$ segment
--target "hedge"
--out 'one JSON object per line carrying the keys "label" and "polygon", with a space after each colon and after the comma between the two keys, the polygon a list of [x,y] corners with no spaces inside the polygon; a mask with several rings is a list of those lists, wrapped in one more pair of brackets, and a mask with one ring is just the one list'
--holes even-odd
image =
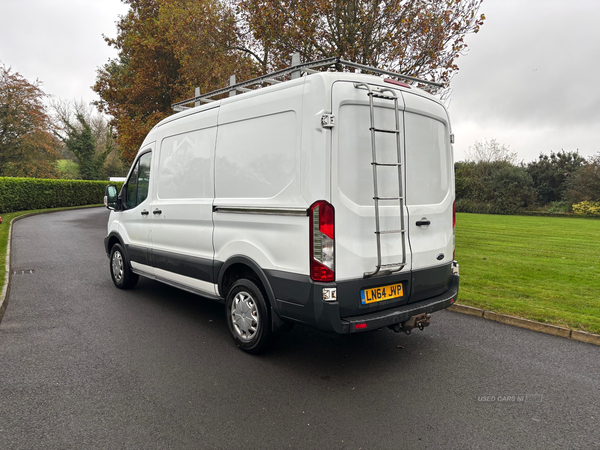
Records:
{"label": "hedge", "polygon": [[19,211],[99,204],[103,203],[103,198],[105,194],[105,187],[109,184],[116,184],[120,190],[123,183],[118,183],[102,181],[63,180],[51,179],[0,177],[0,213],[6,213]]}

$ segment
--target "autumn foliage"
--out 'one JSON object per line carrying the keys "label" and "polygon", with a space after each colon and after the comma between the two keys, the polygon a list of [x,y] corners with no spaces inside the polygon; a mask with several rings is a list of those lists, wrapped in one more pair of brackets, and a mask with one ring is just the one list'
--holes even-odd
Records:
{"label": "autumn foliage", "polygon": [[18,73],[0,63],[0,176],[9,176],[52,178],[56,177],[54,162],[59,156],[57,149],[60,144],[52,133],[52,124],[43,101],[45,95],[39,86],[39,82],[31,83]]}
{"label": "autumn foliage", "polygon": [[204,92],[224,87],[230,75],[235,74],[240,81],[289,64],[290,54],[297,52],[307,61],[336,56],[348,60],[448,84],[452,76],[458,69],[456,61],[466,47],[464,36],[478,31],[485,17],[478,13],[481,0],[386,0],[382,1],[340,0],[121,0],[131,8],[118,22],[118,35],[115,39],[106,38],[107,43],[119,51],[118,58],[108,61],[98,72],[94,90],[100,95],[99,108],[113,117],[124,159],[132,161],[144,137],[155,124],[172,113],[171,104],[191,96],[197,86]]}
{"label": "autumn foliage", "polygon": [[464,36],[478,31],[485,17],[477,14],[482,0],[392,0],[382,1],[348,0],[242,0],[238,3],[241,29],[246,31],[244,40],[264,56],[262,61],[267,66],[284,64],[291,53],[299,52],[303,60],[307,61],[336,56],[353,62],[385,69],[444,83],[448,82],[453,72],[459,69],[455,61],[466,46]]}

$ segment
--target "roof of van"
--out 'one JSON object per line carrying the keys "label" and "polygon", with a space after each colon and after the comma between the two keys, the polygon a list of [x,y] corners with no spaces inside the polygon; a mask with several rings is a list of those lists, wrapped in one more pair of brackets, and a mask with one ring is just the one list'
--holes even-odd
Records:
{"label": "roof of van", "polygon": [[252,90],[250,92],[238,93],[232,97],[227,97],[197,106],[191,107],[183,111],[178,112],[162,120],[153,127],[144,141],[145,144],[154,141],[152,137],[157,128],[174,120],[193,114],[220,107],[222,102],[237,101],[246,97],[258,95],[289,87],[319,78],[329,87],[336,81],[345,81],[362,82],[382,86],[389,87],[413,94],[421,96],[440,104],[444,106],[439,99],[426,91],[403,82],[399,82],[386,77],[365,74],[348,72],[333,72],[324,71],[311,74],[295,79],[284,81],[280,83]]}

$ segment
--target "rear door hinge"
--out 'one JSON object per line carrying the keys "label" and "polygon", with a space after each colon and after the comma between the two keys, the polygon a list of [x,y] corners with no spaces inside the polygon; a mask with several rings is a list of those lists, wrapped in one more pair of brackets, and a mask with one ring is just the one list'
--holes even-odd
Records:
{"label": "rear door hinge", "polygon": [[335,126],[335,116],[332,114],[323,114],[321,118],[321,124],[323,128],[331,128]]}

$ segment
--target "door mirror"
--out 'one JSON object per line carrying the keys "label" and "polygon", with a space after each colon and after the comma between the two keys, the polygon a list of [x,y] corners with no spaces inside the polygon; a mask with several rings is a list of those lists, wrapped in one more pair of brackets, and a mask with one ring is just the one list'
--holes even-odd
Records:
{"label": "door mirror", "polygon": [[118,197],[118,193],[116,185],[108,185],[105,189],[104,204],[108,209],[113,210],[117,208]]}

